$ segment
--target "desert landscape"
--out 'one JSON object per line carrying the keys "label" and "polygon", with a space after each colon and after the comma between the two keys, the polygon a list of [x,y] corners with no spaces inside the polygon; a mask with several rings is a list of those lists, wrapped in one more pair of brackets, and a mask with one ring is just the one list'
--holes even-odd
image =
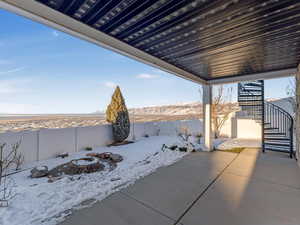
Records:
{"label": "desert landscape", "polygon": [[[105,116],[104,112],[99,111],[99,112],[87,114],[56,114],[22,115],[0,114],[0,132],[14,131],[15,132],[26,130],[36,130],[44,128],[64,128],[71,127],[94,126],[106,124]],[[128,110],[130,115],[130,121],[133,122],[167,121],[182,120],[202,119],[202,104],[199,102],[194,102],[190,103],[184,103],[171,105],[153,106],[137,108],[131,108]],[[292,106],[290,102],[290,98],[284,98],[282,99],[270,99],[271,102],[285,108],[289,112],[293,114]],[[238,111],[238,106],[236,102],[231,110]]]}
{"label": "desert landscape", "polygon": [[[107,123],[105,119],[105,112],[96,112],[98,113],[82,114],[58,114],[20,115],[4,114],[0,115],[0,132],[14,131],[15,132],[26,130],[36,130],[44,128],[64,128],[71,127],[94,126],[105,124]],[[202,107],[200,103],[194,102],[196,103],[189,103],[172,105],[156,106],[139,108],[135,108],[129,109],[130,118],[131,122],[140,122],[161,121],[184,120],[196,119],[202,117]]]}

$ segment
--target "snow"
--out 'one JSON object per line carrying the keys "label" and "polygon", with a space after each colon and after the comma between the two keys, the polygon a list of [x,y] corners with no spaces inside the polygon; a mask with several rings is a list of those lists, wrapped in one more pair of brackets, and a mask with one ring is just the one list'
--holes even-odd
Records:
{"label": "snow", "polygon": [[[122,155],[124,160],[120,162],[115,170],[109,171],[108,169],[100,172],[70,176],[66,175],[52,183],[48,183],[48,178],[39,178],[35,179],[29,178],[30,170],[26,170],[10,176],[14,181],[16,185],[14,191],[17,194],[14,199],[9,202],[9,207],[5,208],[0,208],[0,224],[3,225],[54,225],[61,221],[74,210],[89,206],[97,201],[100,201],[115,192],[132,184],[137,180],[153,172],[160,167],[171,165],[186,155],[186,152],[172,151],[167,149],[161,150],[163,144],[169,146],[174,145],[190,147],[185,143],[177,136],[153,136],[155,137],[143,138],[135,143],[121,146],[107,147],[98,147],[88,153],[95,152],[95,153],[110,152]],[[261,143],[257,140],[229,139],[218,139],[213,141],[216,149],[228,149],[236,147],[259,147]],[[35,163],[30,166],[37,166],[43,170],[45,165],[50,169],[67,162],[84,157],[87,153],[86,151],[81,151],[64,158],[55,158],[48,160]],[[196,144],[194,139],[193,143],[197,149],[203,147],[203,144]],[[78,163],[86,164],[86,160],[81,160]]]}
{"label": "snow", "polygon": [[44,170],[48,168],[44,166],[43,166],[37,166],[36,169],[39,170]]}
{"label": "snow", "polygon": [[219,139],[214,142],[215,148],[221,150],[226,150],[239,147],[257,148],[260,148],[261,146],[261,140],[257,139],[238,139],[234,138],[236,139]]}
{"label": "snow", "polygon": [[[9,207],[5,208],[0,208],[0,225],[38,225],[42,224],[47,225],[53,225],[58,223],[74,209],[85,207],[103,199],[114,192],[133,184],[136,180],[153,172],[160,167],[171,165],[189,153],[167,150],[161,151],[162,144],[171,145],[180,141],[178,137],[162,136],[156,136],[154,137],[144,138],[133,144],[111,147],[99,147],[89,152],[98,152],[96,153],[109,152],[116,153],[122,155],[124,159],[122,162],[118,163],[118,167],[112,171],[107,170],[94,173],[71,176],[66,175],[52,183],[48,183],[48,178],[37,178],[35,179],[29,178],[30,170],[28,170],[9,176],[14,179],[16,185],[14,191],[17,194],[14,199],[9,202]],[[32,166],[39,166],[46,165],[50,169],[60,164],[68,162],[73,159],[78,159],[84,157],[87,151],[72,154],[64,159],[56,158],[40,162]]]}
{"label": "snow", "polygon": [[86,160],[80,159],[82,160],[79,160],[73,161],[74,164],[78,166],[86,166],[94,164],[98,161],[94,160],[90,160],[92,161]]}

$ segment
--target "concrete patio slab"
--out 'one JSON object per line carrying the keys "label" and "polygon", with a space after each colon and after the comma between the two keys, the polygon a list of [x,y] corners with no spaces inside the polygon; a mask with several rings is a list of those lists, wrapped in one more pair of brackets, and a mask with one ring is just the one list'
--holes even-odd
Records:
{"label": "concrete patio slab", "polygon": [[239,176],[232,174],[223,174],[220,178],[196,204],[192,208],[183,218],[181,222],[186,225],[243,225],[299,225],[300,219],[300,190],[259,180],[254,180],[250,177]]}
{"label": "concrete patio slab", "polygon": [[203,152],[188,155],[180,161],[168,167],[161,168],[154,173],[138,181],[133,185],[113,195],[89,208],[77,211],[66,220],[62,225],[100,224],[111,225],[154,225],[202,225],[300,225],[300,190],[299,186],[300,176],[300,170],[294,160],[287,158],[285,154],[269,153],[263,154],[257,149],[247,149],[239,154],[220,152],[207,153]]}
{"label": "concrete patio slab", "polygon": [[121,193],[115,193],[102,201],[96,204],[91,207],[76,211],[60,225],[97,225],[101,224],[110,225],[154,225],[170,225],[174,223],[174,221],[158,213],[153,210],[146,207],[134,200],[126,196]]}
{"label": "concrete patio slab", "polygon": [[258,179],[270,182],[272,183],[284,185],[300,189],[300,179],[294,179],[299,176],[299,171],[298,166],[295,161],[290,159],[288,154],[283,153],[273,152],[262,153],[256,149],[247,149],[239,155],[238,160],[236,160],[227,168],[225,173],[229,173],[237,175],[250,177],[253,179]]}
{"label": "concrete patio slab", "polygon": [[210,153],[206,153],[201,153],[191,154],[179,162],[166,168],[160,168],[157,172],[138,181],[134,185],[120,191],[136,199],[137,199],[158,210],[172,218],[178,218],[189,205],[196,199],[200,192],[204,190],[207,186],[220,172],[223,169],[232,161],[236,154],[219,152]]}

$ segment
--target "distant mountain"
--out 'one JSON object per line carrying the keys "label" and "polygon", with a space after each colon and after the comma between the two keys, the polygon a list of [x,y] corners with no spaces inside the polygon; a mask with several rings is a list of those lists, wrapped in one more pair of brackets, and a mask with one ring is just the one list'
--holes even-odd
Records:
{"label": "distant mountain", "polygon": [[101,114],[101,115],[105,113],[104,111],[98,110],[90,114]]}
{"label": "distant mountain", "polygon": [[[169,105],[152,106],[137,108],[132,108],[128,109],[128,110],[130,114],[141,115],[171,115],[178,116],[176,115],[198,114],[202,114],[202,104],[199,102],[192,102],[190,103],[181,103]],[[267,101],[269,101],[281,107],[290,113],[294,112],[292,106],[291,102],[292,98],[283,98],[281,99],[267,99]],[[233,103],[234,111],[238,111],[238,105],[237,103]],[[103,114],[106,112],[104,111],[100,111],[100,110],[93,113],[94,114]]]}
{"label": "distant mountain", "polygon": [[138,108],[133,108],[129,109],[129,113],[131,114],[140,115],[176,115],[193,114],[197,114],[201,113],[201,109],[202,107],[201,103],[195,102],[191,103],[184,103],[171,105],[153,106]]}

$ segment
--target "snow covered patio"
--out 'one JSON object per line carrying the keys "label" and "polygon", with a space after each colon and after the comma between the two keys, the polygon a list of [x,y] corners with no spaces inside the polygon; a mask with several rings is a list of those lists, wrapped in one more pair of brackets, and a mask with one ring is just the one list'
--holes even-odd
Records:
{"label": "snow covered patio", "polygon": [[192,225],[204,224],[209,225],[259,225],[299,225],[300,217],[299,213],[300,191],[300,172],[296,162],[290,160],[286,155],[275,153],[263,154],[257,149],[247,149],[239,154],[217,151],[212,153],[202,152],[190,154],[171,166],[160,168],[154,173],[138,181],[133,185],[116,193],[88,208],[76,211],[61,225],[78,225],[85,224],[94,225],[98,224],[113,225],[171,225],[175,224]]}

